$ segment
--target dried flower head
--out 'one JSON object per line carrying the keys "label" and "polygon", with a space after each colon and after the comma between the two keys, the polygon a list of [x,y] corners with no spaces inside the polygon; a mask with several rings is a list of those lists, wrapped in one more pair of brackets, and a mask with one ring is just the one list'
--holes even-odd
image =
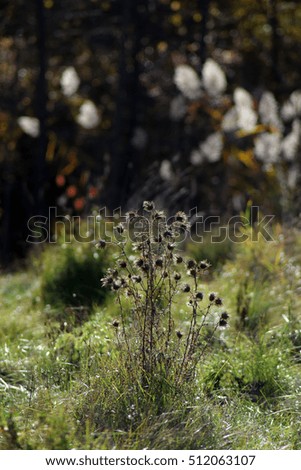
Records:
{"label": "dried flower head", "polygon": [[209,294],[209,301],[212,302],[215,300],[216,296],[217,295],[213,292]]}
{"label": "dried flower head", "polygon": [[135,211],[128,211],[126,214],[126,218],[129,222],[130,221],[137,217],[138,215],[139,214]]}
{"label": "dried flower head", "polygon": [[187,271],[187,275],[189,276],[196,277],[197,273],[196,269],[191,269]]}
{"label": "dried flower head", "polygon": [[103,249],[105,248],[107,243],[106,242],[104,239],[100,239],[96,244],[96,247],[99,248]]}
{"label": "dried flower head", "polygon": [[207,260],[203,260],[199,263],[199,267],[201,270],[205,270],[209,268],[210,266],[210,262],[209,264]]}
{"label": "dried flower head", "polygon": [[163,237],[167,239],[169,238],[173,238],[173,232],[170,230],[168,229],[163,232]]}
{"label": "dried flower head", "polygon": [[135,263],[136,266],[141,268],[144,264],[144,259],[142,258],[140,258],[136,260]]}
{"label": "dried flower head", "polygon": [[193,259],[189,259],[187,262],[187,265],[188,269],[191,269],[196,267],[196,263]]}
{"label": "dried flower head", "polygon": [[215,300],[215,304],[218,306],[221,306],[223,303],[221,298],[219,297],[218,296]]}
{"label": "dried flower head", "polygon": [[181,279],[181,274],[177,272],[175,272],[173,277],[174,277],[175,280],[178,281]]}
{"label": "dried flower head", "polygon": [[101,277],[100,281],[103,287],[110,286],[112,285],[114,280],[112,276],[106,276],[102,278]]}
{"label": "dried flower head", "polygon": [[167,244],[167,248],[169,251],[173,251],[176,245],[173,243],[169,243]]}
{"label": "dried flower head", "polygon": [[221,318],[219,321],[219,327],[224,328],[222,327],[226,327],[228,323],[227,324],[227,320]]}
{"label": "dried flower head", "polygon": [[225,311],[221,313],[221,319],[226,320],[228,320],[229,316],[229,314]]}
{"label": "dried flower head", "polygon": [[191,289],[189,284],[185,284],[182,288],[183,292],[187,293],[190,292]]}
{"label": "dried flower head", "polygon": [[122,234],[124,231],[125,230],[123,225],[120,223],[114,228],[119,234]]}
{"label": "dried flower head", "polygon": [[119,290],[122,285],[121,280],[117,279],[119,280],[114,281],[112,286],[113,290]]}
{"label": "dried flower head", "polygon": [[155,212],[154,210],[153,218],[156,220],[165,220],[165,215],[164,211],[162,211],[156,210]]}
{"label": "dried flower head", "polygon": [[178,255],[174,255],[174,259],[177,264],[181,264],[183,261],[183,257]]}
{"label": "dried flower head", "polygon": [[119,322],[116,320],[115,319],[112,323],[112,325],[114,328],[118,328],[119,326]]}
{"label": "dried flower head", "polygon": [[148,263],[144,263],[141,267],[141,270],[145,272],[148,272],[150,268],[150,265]]}
{"label": "dried flower head", "polygon": [[162,258],[158,258],[157,260],[156,258],[155,265],[155,266],[160,268],[163,267],[163,260]]}
{"label": "dried flower head", "polygon": [[134,281],[132,282],[139,283],[143,280],[142,279],[141,276],[137,275],[133,275],[135,276],[131,276],[131,279]]}
{"label": "dried flower head", "polygon": [[186,224],[188,220],[187,217],[185,213],[181,211],[178,211],[175,215],[175,221],[179,222],[184,223]]}
{"label": "dried flower head", "polygon": [[107,271],[107,273],[113,276],[113,278],[117,279],[116,278],[118,277],[118,273],[119,274],[117,269],[110,269],[110,267]]}
{"label": "dried flower head", "polygon": [[182,332],[178,330],[177,332],[176,330],[176,334],[179,340],[180,339],[183,337],[183,333]]}
{"label": "dried flower head", "polygon": [[195,296],[196,299],[199,300],[203,300],[204,295],[203,294],[202,292],[197,292]]}
{"label": "dried flower head", "polygon": [[126,268],[127,266],[127,264],[125,260],[120,260],[118,263],[119,267],[122,268]]}
{"label": "dried flower head", "polygon": [[155,205],[153,201],[144,201],[143,204],[143,209],[148,212],[151,212],[153,209],[154,211]]}

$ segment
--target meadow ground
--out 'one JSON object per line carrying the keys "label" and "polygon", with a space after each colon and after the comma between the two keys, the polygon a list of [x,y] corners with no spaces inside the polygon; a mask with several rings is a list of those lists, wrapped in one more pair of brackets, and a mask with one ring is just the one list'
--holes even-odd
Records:
{"label": "meadow ground", "polygon": [[[32,254],[27,268],[0,275],[1,308],[0,349],[0,449],[235,449],[301,449],[300,419],[301,405],[301,255],[301,234],[275,225],[273,233],[274,242],[266,242],[262,237],[255,243],[249,240],[241,244],[226,243],[213,245],[206,242],[200,246],[188,244],[185,249],[187,256],[211,260],[210,274],[202,279],[203,293],[218,292],[230,315],[229,326],[216,332],[200,362],[193,377],[176,390],[168,383],[159,390],[147,390],[132,382],[132,377],[124,367],[116,339],[116,333],[113,323],[119,314],[119,306],[112,294],[101,287],[99,280],[114,258],[114,253],[98,251],[90,244],[79,244],[47,246],[38,254]],[[175,323],[185,329],[186,297],[182,292],[176,306]]]}

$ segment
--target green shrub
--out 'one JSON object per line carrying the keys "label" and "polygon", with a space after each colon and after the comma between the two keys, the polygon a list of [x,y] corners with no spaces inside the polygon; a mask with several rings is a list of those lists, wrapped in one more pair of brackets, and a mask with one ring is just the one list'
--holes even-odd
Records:
{"label": "green shrub", "polygon": [[264,338],[255,343],[244,336],[241,336],[235,347],[231,350],[231,354],[227,352],[216,355],[215,359],[211,358],[207,365],[207,372],[203,379],[209,392],[217,391],[226,395],[238,394],[252,401],[262,403],[271,403],[278,398],[280,398],[288,393],[291,386],[288,372],[289,362],[289,358],[283,347],[275,347],[271,348],[270,343]]}
{"label": "green shrub", "polygon": [[70,321],[76,324],[81,323],[86,320],[93,304],[99,304],[103,302],[106,293],[101,289],[99,281],[103,274],[105,267],[105,256],[89,244],[77,244],[73,243],[69,245],[61,245],[54,247],[50,247],[44,252],[41,262],[42,266],[41,295],[44,304],[48,306],[48,312],[53,316],[63,321]]}

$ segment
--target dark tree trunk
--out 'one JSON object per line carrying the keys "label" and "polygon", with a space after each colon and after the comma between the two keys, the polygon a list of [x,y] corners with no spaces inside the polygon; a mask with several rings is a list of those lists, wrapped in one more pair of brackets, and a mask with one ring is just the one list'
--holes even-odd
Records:
{"label": "dark tree trunk", "polygon": [[38,149],[36,161],[35,201],[35,209],[37,213],[42,215],[46,212],[45,201],[46,167],[46,163],[45,159],[47,147],[47,133],[46,129],[47,107],[47,95],[46,72],[46,31],[44,7],[43,0],[36,0],[36,12],[37,34],[38,57],[39,63],[39,75],[37,83],[36,96],[36,111],[40,126],[40,134],[38,140]]}
{"label": "dark tree trunk", "polygon": [[134,0],[123,0],[122,23],[122,31],[120,39],[119,80],[119,89],[117,95],[115,114],[113,126],[111,145],[111,167],[109,179],[109,185],[106,202],[109,208],[112,209],[119,207],[128,197],[131,180],[132,168],[136,165],[135,151],[132,146],[131,142],[137,121],[137,112],[139,81],[139,66],[137,58],[140,47],[141,27],[143,27],[138,9],[138,2]]}
{"label": "dark tree trunk", "polygon": [[201,30],[200,49],[200,53],[201,64],[202,66],[206,59],[206,44],[205,39],[207,32],[207,24],[209,12],[209,6],[210,0],[201,0],[201,4],[200,6],[202,18],[201,25]]}

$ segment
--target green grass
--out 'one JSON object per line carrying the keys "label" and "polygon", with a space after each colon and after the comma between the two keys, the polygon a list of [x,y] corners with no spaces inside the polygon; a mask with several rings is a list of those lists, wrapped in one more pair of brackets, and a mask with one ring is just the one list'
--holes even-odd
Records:
{"label": "green grass", "polygon": [[[73,244],[66,250],[61,246],[49,247],[24,271],[0,275],[0,449],[197,449],[301,449],[299,422],[301,407],[301,312],[300,308],[301,268],[298,248],[301,243],[301,234],[290,234],[290,243],[280,236],[281,228],[275,226],[275,243],[266,243],[262,240],[255,245],[249,242],[231,248],[231,258],[215,253],[219,269],[212,268],[212,275],[204,280],[204,290],[220,293],[231,316],[230,327],[220,332],[211,344],[192,381],[177,390],[166,382],[157,390],[146,390],[124,366],[124,360],[115,343],[115,332],[111,322],[118,316],[118,306],[111,295],[105,295],[99,284],[99,280],[112,255],[105,258],[91,247],[80,248]],[[180,324],[185,314],[185,297],[178,300],[177,318]],[[203,245],[200,259],[207,250]]]}

